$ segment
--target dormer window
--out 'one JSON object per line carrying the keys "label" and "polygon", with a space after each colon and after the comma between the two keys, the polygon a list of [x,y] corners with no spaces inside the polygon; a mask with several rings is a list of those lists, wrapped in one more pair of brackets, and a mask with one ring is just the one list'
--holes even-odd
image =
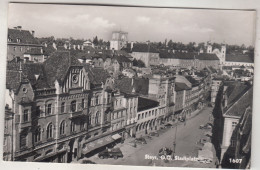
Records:
{"label": "dormer window", "polygon": [[8,38],[8,42],[11,42],[12,41],[11,38]]}
{"label": "dormer window", "polygon": [[20,43],[21,41],[21,39],[17,38],[17,42]]}

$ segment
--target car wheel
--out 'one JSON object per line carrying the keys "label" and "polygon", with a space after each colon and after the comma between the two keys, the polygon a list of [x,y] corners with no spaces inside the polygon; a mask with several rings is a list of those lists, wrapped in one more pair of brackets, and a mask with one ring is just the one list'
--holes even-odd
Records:
{"label": "car wheel", "polygon": [[100,156],[101,159],[104,159],[104,156]]}
{"label": "car wheel", "polygon": [[116,156],[114,156],[114,159],[118,159],[118,157]]}

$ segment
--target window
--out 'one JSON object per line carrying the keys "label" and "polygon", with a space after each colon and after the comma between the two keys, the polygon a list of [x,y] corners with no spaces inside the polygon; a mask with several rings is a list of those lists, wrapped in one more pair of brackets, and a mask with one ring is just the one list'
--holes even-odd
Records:
{"label": "window", "polygon": [[142,118],[144,118],[144,113],[142,113]]}
{"label": "window", "polygon": [[96,105],[100,104],[99,103],[99,98],[100,97],[96,96]]}
{"label": "window", "polygon": [[48,104],[47,107],[47,113],[48,115],[52,114],[52,104]]}
{"label": "window", "polygon": [[28,116],[28,112],[30,111],[26,109],[25,111],[24,109],[24,122],[28,122],[29,121]]}
{"label": "window", "polygon": [[7,143],[7,139],[8,138],[4,137],[4,147]]}
{"label": "window", "polygon": [[60,125],[60,135],[63,135],[65,132],[65,121],[62,121]]}
{"label": "window", "polygon": [[98,111],[96,114],[95,120],[95,124],[98,124],[99,122],[99,117],[100,115]]}
{"label": "window", "polygon": [[64,113],[65,111],[65,102],[62,102],[61,107],[61,113]]}
{"label": "window", "polygon": [[71,104],[71,112],[75,112],[76,110],[76,101],[72,101]]}
{"label": "window", "polygon": [[71,123],[71,128],[70,126],[71,130],[70,128],[71,132],[73,132],[75,131],[75,124],[72,120]]}
{"label": "window", "polygon": [[88,119],[88,123],[90,126],[92,122],[91,113],[89,113]]}
{"label": "window", "polygon": [[140,118],[140,113],[138,116],[138,121]]}
{"label": "window", "polygon": [[47,139],[54,137],[53,136],[53,126],[51,122],[47,127]]}
{"label": "window", "polygon": [[81,106],[83,110],[85,107],[85,99],[82,99],[82,101]]}
{"label": "window", "polygon": [[108,95],[107,102],[110,103],[110,95]]}
{"label": "window", "polygon": [[20,134],[20,146],[21,148],[26,146],[27,144],[27,134],[23,132],[23,133]]}
{"label": "window", "polygon": [[22,51],[22,47],[20,47],[20,51]]}
{"label": "window", "polygon": [[39,142],[41,139],[41,129],[39,126],[35,131],[34,140],[35,142]]}
{"label": "window", "polygon": [[235,128],[237,124],[237,122],[232,122],[232,128]]}
{"label": "window", "polygon": [[80,123],[80,129],[81,131],[84,130],[85,124],[82,120]]}
{"label": "window", "polygon": [[38,117],[42,116],[40,115],[41,113],[41,107],[40,106],[36,106],[36,116]]}
{"label": "window", "polygon": [[13,47],[13,50],[16,51],[16,47]]}

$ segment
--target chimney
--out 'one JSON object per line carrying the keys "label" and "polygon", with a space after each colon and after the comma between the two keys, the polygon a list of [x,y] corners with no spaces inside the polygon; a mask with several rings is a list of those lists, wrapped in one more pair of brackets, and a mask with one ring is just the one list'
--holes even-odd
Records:
{"label": "chimney", "polygon": [[32,35],[34,38],[35,34],[35,31],[33,29],[32,31]]}

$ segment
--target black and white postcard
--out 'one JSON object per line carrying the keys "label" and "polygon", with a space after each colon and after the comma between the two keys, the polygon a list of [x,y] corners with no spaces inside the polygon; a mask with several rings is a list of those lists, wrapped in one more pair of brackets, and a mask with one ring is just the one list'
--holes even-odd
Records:
{"label": "black and white postcard", "polygon": [[255,10],[228,10],[130,6],[54,4],[10,3],[8,11],[8,24],[7,41],[4,126],[3,158],[4,161],[65,163],[78,164],[98,164],[140,166],[248,169],[251,167],[251,154],[254,66],[255,30],[256,14]]}

